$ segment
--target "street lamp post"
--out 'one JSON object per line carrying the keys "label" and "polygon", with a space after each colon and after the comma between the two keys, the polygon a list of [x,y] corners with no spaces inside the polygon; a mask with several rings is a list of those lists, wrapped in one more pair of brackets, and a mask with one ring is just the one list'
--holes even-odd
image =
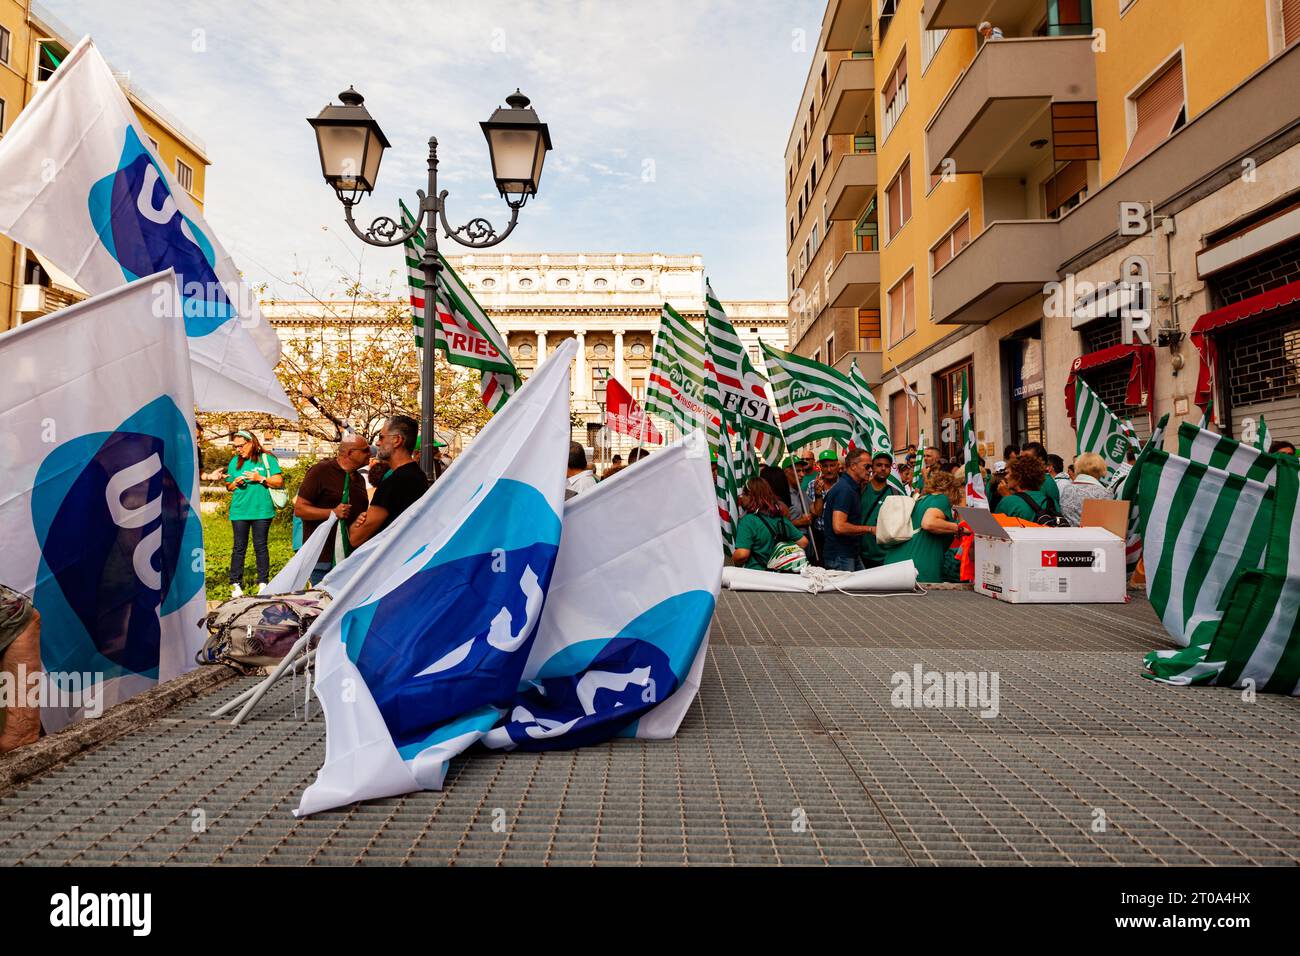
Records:
{"label": "street lamp post", "polygon": [[453,230],[448,222],[445,209],[446,190],[437,191],[438,143],[435,136],[428,139],[428,192],[420,190],[416,219],[404,233],[398,223],[388,216],[378,216],[363,233],[354,222],[353,209],[363,194],[371,193],[375,187],[382,154],[391,144],[365,108],[363,97],[351,87],[338,96],[342,105],[328,104],[317,117],[307,119],[316,134],[323,176],[343,204],[346,223],[355,235],[368,244],[380,247],[398,246],[415,236],[422,226],[427,223],[425,251],[421,264],[425,282],[424,327],[421,393],[421,467],[432,480],[435,439],[434,330],[437,323],[437,293],[442,265],[438,250],[437,226],[440,221],[446,237],[470,248],[487,248],[503,241],[514,230],[521,207],[537,192],[546,152],[552,148],[548,127],[539,120],[528,99],[517,88],[481,127],[488,142],[494,178],[499,192],[511,210],[510,222],[501,234],[485,218],[475,218]]}

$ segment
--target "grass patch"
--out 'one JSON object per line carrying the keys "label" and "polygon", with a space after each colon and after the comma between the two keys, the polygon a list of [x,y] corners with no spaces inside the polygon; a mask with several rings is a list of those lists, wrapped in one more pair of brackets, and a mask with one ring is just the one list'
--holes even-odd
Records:
{"label": "grass patch", "polygon": [[[231,597],[229,574],[233,541],[233,529],[227,514],[223,512],[202,515],[206,562],[206,583],[208,600],[224,601]],[[277,520],[272,522],[268,535],[268,546],[270,562],[270,576],[274,576],[293,556],[291,523]],[[256,586],[256,561],[250,533],[245,559],[243,587],[247,594]]]}

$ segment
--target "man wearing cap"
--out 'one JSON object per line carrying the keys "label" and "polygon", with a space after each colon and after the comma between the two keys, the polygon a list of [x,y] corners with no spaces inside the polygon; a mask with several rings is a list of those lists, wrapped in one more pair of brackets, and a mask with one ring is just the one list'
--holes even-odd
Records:
{"label": "man wearing cap", "polygon": [[876,525],[881,506],[887,496],[898,493],[887,481],[893,464],[892,456],[886,452],[878,452],[872,457],[870,478],[862,487],[860,521],[868,530],[863,533],[860,547],[863,567],[870,568],[883,566],[885,553],[876,538]]}
{"label": "man wearing cap", "polygon": [[309,579],[310,584],[317,584],[331,568],[352,551],[349,527],[369,506],[365,482],[358,471],[370,460],[371,448],[365,440],[354,434],[340,442],[335,457],[317,464],[307,471],[294,501],[294,514],[302,520],[304,540],[309,537],[332,512],[339,520],[323,547]]}
{"label": "man wearing cap", "polygon": [[813,563],[820,563],[824,556],[825,536],[824,506],[826,496],[835,485],[839,477],[840,465],[838,454],[834,450],[828,449],[818,454],[819,475],[806,482],[805,493],[812,519],[811,525],[814,550]]}

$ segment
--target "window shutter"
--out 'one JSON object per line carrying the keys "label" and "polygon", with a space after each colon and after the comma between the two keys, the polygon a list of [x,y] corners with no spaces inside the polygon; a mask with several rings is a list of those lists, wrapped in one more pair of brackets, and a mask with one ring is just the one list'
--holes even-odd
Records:
{"label": "window shutter", "polygon": [[915,307],[914,284],[914,272],[909,272],[903,282],[905,304],[903,316],[903,335],[911,334],[915,327],[915,320],[914,311]]}
{"label": "window shutter", "polygon": [[889,237],[892,239],[902,225],[900,200],[902,179],[900,175],[887,189],[888,217],[888,223]]}
{"label": "window shutter", "polygon": [[1282,0],[1282,19],[1284,46],[1288,47],[1300,40],[1300,0]]}
{"label": "window shutter", "polygon": [[1183,107],[1183,82],[1181,58],[1178,58],[1136,97],[1137,127],[1124,160],[1116,175],[1121,174],[1134,165],[1158,146],[1172,133],[1174,124]]}
{"label": "window shutter", "polygon": [[905,284],[901,282],[889,291],[889,318],[890,340],[891,345],[898,342],[903,336],[903,321],[905,306]]}
{"label": "window shutter", "polygon": [[910,160],[904,163],[899,179],[901,194],[901,213],[900,226],[910,220],[912,213],[912,208],[910,174]]}

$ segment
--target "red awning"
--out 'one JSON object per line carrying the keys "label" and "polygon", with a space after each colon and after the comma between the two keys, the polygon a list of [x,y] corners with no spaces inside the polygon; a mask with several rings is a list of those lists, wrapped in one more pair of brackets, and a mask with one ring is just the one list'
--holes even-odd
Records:
{"label": "red awning", "polygon": [[1075,358],[1066,384],[1065,393],[1066,408],[1073,424],[1075,415],[1074,384],[1078,373],[1103,366],[1126,361],[1130,363],[1128,390],[1125,399],[1126,405],[1135,406],[1145,404],[1151,410],[1154,394],[1154,375],[1155,371],[1154,348],[1147,344],[1124,345],[1120,344]]}
{"label": "red awning", "polygon": [[1300,302],[1300,280],[1256,295],[1236,303],[1203,314],[1193,325],[1190,337],[1200,356],[1200,366],[1194,402],[1203,409],[1212,398],[1214,378],[1218,363],[1218,348],[1212,336],[1231,324],[1290,306]]}

